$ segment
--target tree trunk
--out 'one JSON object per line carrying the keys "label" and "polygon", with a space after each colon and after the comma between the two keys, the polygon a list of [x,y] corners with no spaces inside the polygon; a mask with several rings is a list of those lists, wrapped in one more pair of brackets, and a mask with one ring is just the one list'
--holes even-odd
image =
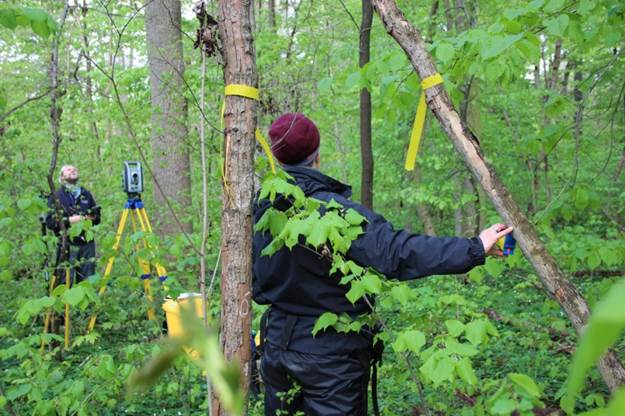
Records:
{"label": "tree trunk", "polygon": [[431,7],[429,17],[429,22],[427,34],[427,42],[432,43],[436,26],[439,7],[439,0],[434,0]]}
{"label": "tree trunk", "polygon": [[[243,373],[241,388],[247,392],[250,378],[251,283],[252,265],[252,206],[254,194],[254,134],[256,126],[256,101],[238,96],[227,96],[225,100],[224,127],[224,162],[221,259],[222,272],[221,279],[221,339],[226,359],[238,361],[241,365]],[[250,0],[221,0],[219,4],[219,32],[223,48],[224,70],[224,84],[242,84],[257,87],[258,83],[251,26],[251,9]],[[218,402],[213,402],[213,415],[227,415]]]}
{"label": "tree trunk", "polygon": [[[613,177],[614,181],[618,180],[624,167],[625,167],[625,146],[624,144],[621,156],[614,174]],[[624,116],[625,114],[625,93],[623,96],[623,104]],[[623,141],[625,145],[625,139]]]}
{"label": "tree trunk", "polygon": [[152,116],[151,114],[153,165],[152,170],[154,182],[161,186],[154,186],[154,193],[156,229],[162,235],[172,234],[179,231],[191,232],[191,223],[187,221],[182,223],[183,230],[172,220],[167,210],[157,208],[165,206],[165,199],[169,200],[172,206],[178,210],[186,210],[191,204],[190,164],[189,151],[186,143],[187,135],[186,119],[187,113],[187,104],[183,94],[184,88],[183,76],[184,72],[181,32],[181,9],[180,0],[154,0],[148,2],[146,8],[146,24],[148,59],[150,73]]}
{"label": "tree trunk", "polygon": [[[453,107],[449,96],[443,86],[439,85],[426,91],[427,102],[457,151],[463,156],[466,164],[490,198],[497,211],[506,223],[514,226],[514,234],[524,254],[536,270],[547,293],[557,300],[571,321],[577,332],[581,333],[588,319],[589,311],[586,301],[578,291],[565,277],[539,238],[534,227],[523,214],[505,187],[492,168],[483,157],[478,139],[462,121]],[[405,51],[421,80],[438,72],[427,50],[419,32],[408,22],[392,0],[373,0],[377,11],[388,32]],[[598,367],[608,387],[613,391],[625,381],[625,369],[613,352],[608,352],[599,362]]]}
{"label": "tree trunk", "polygon": [[[455,227],[461,231],[458,235],[474,236],[479,234],[479,218],[477,206],[479,202],[479,194],[476,186],[468,171],[464,176],[461,187],[460,198],[463,194],[474,195],[474,200],[468,201],[456,210],[456,221],[461,223]],[[476,107],[477,97],[477,89],[474,82],[476,78],[472,77],[466,77],[463,83],[464,91],[464,96],[460,105],[460,116],[463,122],[479,135],[481,132],[481,124],[479,118],[479,111]],[[467,12],[464,0],[455,0],[456,8],[455,28],[457,33],[462,32],[474,27],[476,23],[475,19],[471,20],[467,19]]]}
{"label": "tree trunk", "polygon": [[[427,235],[434,236],[436,235],[436,230],[434,224],[434,222],[427,205],[425,202],[417,202],[416,207],[417,215],[422,225],[424,233]],[[415,168],[413,176],[415,187],[421,182],[421,170],[418,164]]]}
{"label": "tree trunk", "polygon": [[[371,119],[372,112],[371,105],[371,94],[367,88],[362,88],[360,92],[360,136],[362,167],[361,176],[361,203],[368,208],[373,208],[373,186],[374,164],[372,152],[372,142]],[[359,64],[360,68],[364,67],[370,60],[370,36],[373,12],[371,0],[362,0],[362,17],[360,29],[359,50]]]}
{"label": "tree trunk", "polygon": [[88,102],[87,105],[86,110],[89,115],[91,132],[95,141],[96,161],[101,163],[101,141],[94,111],[93,84],[91,72],[92,72],[92,62],[90,58],[90,50],[88,29],[85,21],[89,10],[86,0],[84,0],[81,9],[81,27],[84,53],[88,56],[85,60],[86,65],[85,86],[85,90]]}
{"label": "tree trunk", "polygon": [[276,26],[275,13],[275,0],[268,0],[269,18],[269,23],[271,27],[271,28],[275,30]]}

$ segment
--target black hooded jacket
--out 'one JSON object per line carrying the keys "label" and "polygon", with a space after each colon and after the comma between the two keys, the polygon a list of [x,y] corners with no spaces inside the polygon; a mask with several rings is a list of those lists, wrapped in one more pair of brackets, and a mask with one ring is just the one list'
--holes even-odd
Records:
{"label": "black hooded jacket", "polygon": [[[54,202],[52,196],[48,199],[48,206],[53,209],[45,217],[46,226],[53,231],[58,236],[61,230],[61,225],[60,221],[64,221],[66,230],[70,227],[69,217],[75,215],[90,215],[94,216],[93,225],[98,225],[101,220],[99,211],[94,198],[90,192],[82,187],[79,195],[76,199],[71,192],[67,190],[65,186],[61,186],[56,192],[56,194],[63,210],[61,214],[63,218],[58,218],[54,210]],[[72,244],[85,244],[84,232],[71,240]]]}
{"label": "black hooded jacket", "polygon": [[[330,276],[331,261],[310,249],[297,245],[290,250],[284,247],[271,256],[260,256],[261,251],[273,240],[268,231],[263,233],[255,232],[253,242],[253,298],[258,304],[272,304],[268,330],[268,342],[277,343],[280,338],[287,314],[298,316],[297,323],[288,343],[289,348],[300,352],[317,353],[341,353],[367,348],[369,340],[357,334],[339,334],[329,330],[312,338],[311,331],[315,321],[323,312],[346,313],[355,316],[370,311],[363,299],[352,305],[345,295],[350,289],[349,285],[339,285],[340,277]],[[394,230],[391,224],[380,215],[351,200],[351,188],[314,169],[305,167],[293,167],[286,170],[308,197],[328,202],[334,200],[347,208],[353,208],[367,219],[363,234],[353,241],[346,257],[364,267],[371,267],[387,277],[402,280],[409,280],[431,275],[464,273],[485,262],[484,246],[477,237],[471,239],[455,237],[441,238],[413,234],[403,230]],[[256,203],[254,207],[254,223],[258,221],[271,205],[267,199]]]}

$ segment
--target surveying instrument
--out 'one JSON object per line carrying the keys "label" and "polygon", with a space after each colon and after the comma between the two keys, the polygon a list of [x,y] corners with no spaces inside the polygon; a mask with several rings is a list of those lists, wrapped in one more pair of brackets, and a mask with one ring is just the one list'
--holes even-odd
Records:
{"label": "surveying instrument", "polygon": [[[105,292],[112,270],[115,261],[118,254],[127,221],[129,216],[133,232],[142,231],[141,239],[134,246],[142,245],[146,249],[154,249],[145,236],[152,233],[152,227],[143,203],[141,199],[141,192],[143,192],[143,175],[141,163],[137,161],[123,161],[122,179],[123,191],[127,194],[128,198],[121,215],[117,230],[114,244],[112,248],[114,253],[109,258],[106,265],[99,293],[99,297]],[[138,262],[142,273],[141,278],[145,295],[150,305],[147,312],[148,319],[153,320],[155,316],[155,311],[151,305],[153,301],[151,286],[152,268],[155,270],[160,282],[167,280],[167,273],[164,267],[157,262],[152,263],[139,257]],[[91,332],[95,326],[97,315],[94,313],[89,322],[87,332]]]}

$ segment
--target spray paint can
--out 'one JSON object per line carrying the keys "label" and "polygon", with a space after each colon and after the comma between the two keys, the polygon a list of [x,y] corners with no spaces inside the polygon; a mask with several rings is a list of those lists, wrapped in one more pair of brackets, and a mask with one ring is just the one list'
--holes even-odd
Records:
{"label": "spray paint can", "polygon": [[506,256],[513,255],[515,249],[516,243],[516,241],[512,234],[507,234],[504,241],[503,246],[503,255]]}

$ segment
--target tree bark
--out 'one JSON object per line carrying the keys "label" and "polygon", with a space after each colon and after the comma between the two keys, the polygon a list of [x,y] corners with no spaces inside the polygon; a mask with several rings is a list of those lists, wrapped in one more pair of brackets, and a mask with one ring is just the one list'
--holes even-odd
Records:
{"label": "tree bark", "polygon": [[[461,224],[456,224],[456,229],[461,230],[457,235],[474,236],[479,234],[479,218],[477,206],[479,202],[479,194],[474,182],[468,172],[464,176],[462,181],[459,202],[463,194],[473,195],[476,199],[465,203],[456,210],[456,222]],[[474,104],[477,100],[477,89],[474,84],[475,77],[466,77],[463,82],[464,96],[460,105],[460,116],[463,122],[479,134],[481,133],[479,118],[479,112]],[[468,14],[464,0],[455,0],[456,7],[455,28],[457,33],[462,32],[474,27],[476,23],[475,19],[471,20],[467,18]]]}
{"label": "tree bark", "polygon": [[[624,167],[625,167],[625,147],[624,145],[621,156],[614,174],[613,177],[614,181],[618,180]],[[623,96],[623,111],[625,116],[625,93]]]}
{"label": "tree bark", "polygon": [[[88,102],[86,108],[87,113],[89,114],[91,131],[96,145],[96,158],[97,162],[101,162],[101,141],[94,111],[93,84],[91,72],[92,72],[92,60],[88,58],[84,60],[86,64],[85,87],[85,91]],[[84,53],[88,56],[90,56],[90,50],[88,29],[85,21],[89,9],[86,0],[83,0],[83,3],[81,7],[81,27]]]}
{"label": "tree bark", "polygon": [[[534,227],[523,214],[493,169],[483,157],[478,139],[462,121],[453,106],[449,96],[443,86],[439,85],[425,91],[428,105],[451,140],[456,150],[462,155],[467,166],[485,191],[505,223],[514,226],[514,234],[523,252],[538,274],[547,293],[558,301],[579,334],[582,332],[589,316],[588,305],[580,293],[566,278],[539,238]],[[438,72],[436,69],[418,30],[408,22],[392,0],[373,0],[376,9],[387,31],[405,51],[421,80]],[[625,369],[611,350],[600,360],[598,367],[608,387],[613,391],[625,381]]]}
{"label": "tree bark", "polygon": [[[241,388],[247,393],[250,377],[251,284],[252,264],[252,206],[254,194],[254,134],[256,126],[256,101],[238,96],[227,96],[225,100],[224,127],[224,166],[222,224],[221,325],[221,339],[226,359],[239,361],[243,372]],[[219,32],[223,47],[224,75],[225,84],[242,84],[257,87],[258,83],[251,26],[251,0],[221,0],[219,4]],[[213,415],[227,415],[218,402],[213,402]]]}
{"label": "tree bark", "polygon": [[[369,208],[373,209],[373,187],[374,165],[372,150],[372,138],[371,119],[372,115],[371,100],[371,94],[367,88],[362,88],[360,92],[360,136],[362,168],[361,175],[361,203]],[[370,36],[373,12],[371,0],[362,0],[362,18],[360,27],[359,48],[359,64],[360,68],[364,67],[370,60]]]}
{"label": "tree bark", "polygon": [[271,28],[275,30],[276,26],[275,13],[275,0],[268,0],[269,18],[269,23],[271,27]]}
{"label": "tree bark", "polygon": [[[186,142],[188,132],[186,127],[187,105],[184,95],[184,83],[183,79],[184,67],[180,26],[181,22],[181,9],[180,0],[152,0],[147,3],[145,22],[147,37],[148,60],[150,72],[152,114],[151,116],[153,165],[152,172],[155,180],[160,186],[154,186],[154,201],[156,207],[164,206],[166,198],[176,209],[187,209],[191,204],[190,161],[188,148]],[[169,213],[163,209],[154,209],[154,214],[157,225],[156,229],[162,236],[182,231],[191,232],[191,223],[187,220],[182,223],[183,230],[180,230],[178,224],[170,219]]]}
{"label": "tree bark", "polygon": [[[417,202],[416,207],[417,215],[419,219],[422,224],[423,230],[426,235],[435,236],[436,232],[433,219],[428,208],[427,204],[424,202]],[[421,183],[422,178],[421,175],[421,170],[419,164],[415,168],[413,176],[415,185]]]}

